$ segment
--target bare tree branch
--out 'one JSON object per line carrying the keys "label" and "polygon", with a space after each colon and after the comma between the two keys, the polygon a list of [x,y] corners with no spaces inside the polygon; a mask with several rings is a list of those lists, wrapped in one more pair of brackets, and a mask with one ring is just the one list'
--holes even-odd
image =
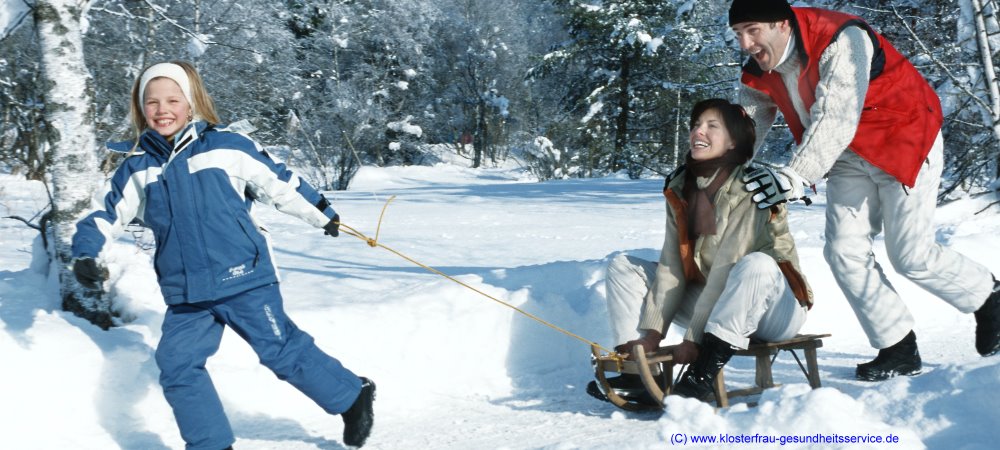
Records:
{"label": "bare tree branch", "polygon": [[912,38],[931,59],[951,80],[955,86],[959,88],[986,110],[991,111],[990,107],[986,102],[979,98],[962,82],[950,71],[948,67],[932,56],[931,52],[898,11],[894,4],[891,9],[893,13]]}
{"label": "bare tree branch", "polygon": [[8,26],[7,28],[0,37],[0,41],[5,39],[24,22],[24,20],[32,14],[34,6],[26,0],[20,0],[29,8],[22,13],[20,17],[15,20],[12,25]]}
{"label": "bare tree branch", "polygon": [[135,20],[147,22],[152,21],[146,17],[141,17],[133,14],[124,7],[124,5],[119,4],[118,7],[121,11],[113,11],[106,8],[100,7],[91,7],[90,10],[95,11],[102,12],[111,15],[126,18],[130,20]]}
{"label": "bare tree branch", "polygon": [[42,226],[37,224],[31,223],[29,220],[19,216],[5,216],[4,219],[10,219],[17,220],[22,222],[30,228],[34,229],[40,232],[44,231],[43,230]]}
{"label": "bare tree branch", "polygon": [[977,215],[985,211],[994,206],[1000,205],[1000,200],[993,202],[988,205],[982,209],[976,212],[974,215]]}
{"label": "bare tree branch", "polygon": [[178,21],[166,15],[165,11],[162,7],[155,5],[149,0],[143,0],[147,5],[161,17],[164,21],[178,29],[183,33],[203,44],[208,45],[217,45],[230,48],[235,50],[244,51],[257,55],[260,53],[255,50],[223,43],[213,40],[206,40],[204,34],[197,33],[180,24]]}

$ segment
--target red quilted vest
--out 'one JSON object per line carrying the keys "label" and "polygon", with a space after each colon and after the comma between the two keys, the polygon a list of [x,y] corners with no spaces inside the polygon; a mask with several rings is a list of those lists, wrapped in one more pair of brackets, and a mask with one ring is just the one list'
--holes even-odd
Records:
{"label": "red quilted vest", "polygon": [[[860,18],[839,12],[815,8],[792,8],[796,19],[793,28],[797,37],[797,50],[804,65],[798,81],[799,94],[806,108],[811,108],[815,101],[815,89],[819,80],[819,60],[822,53],[847,26],[858,26],[867,31],[873,42],[875,50],[870,81],[859,124],[849,148],[867,161],[891,175],[905,185],[913,187],[919,171],[943,123],[940,101],[935,92],[908,60],[885,39]],[[784,116],[796,141],[801,142],[804,129],[779,74],[773,71],[764,73],[751,58],[743,68],[741,82],[770,96]]]}

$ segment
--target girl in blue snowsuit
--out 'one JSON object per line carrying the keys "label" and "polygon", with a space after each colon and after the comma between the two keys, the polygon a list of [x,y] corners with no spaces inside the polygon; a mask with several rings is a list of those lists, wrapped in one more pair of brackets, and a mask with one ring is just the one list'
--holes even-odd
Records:
{"label": "girl in blue snowsuit", "polygon": [[161,372],[160,382],[188,449],[220,450],[231,446],[235,438],[205,366],[207,358],[217,351],[224,328],[229,326],[253,347],[263,365],[304,393],[328,413],[343,415],[345,444],[360,446],[368,436],[373,420],[374,384],[344,368],[340,362],[317,348],[311,336],[298,328],[285,313],[267,237],[251,218],[250,207],[255,199],[301,219],[337,237],[340,218],[326,199],[306,182],[275,161],[249,137],[220,128],[214,106],[195,68],[184,62],[154,64],[143,72],[132,89],[132,118],[138,139],[111,179],[100,208],[80,221],[73,239],[74,273],[83,286],[99,289],[107,274],[96,261],[103,246],[135,218],[151,229],[157,242],[154,263],[161,291],[168,306],[155,358]]}

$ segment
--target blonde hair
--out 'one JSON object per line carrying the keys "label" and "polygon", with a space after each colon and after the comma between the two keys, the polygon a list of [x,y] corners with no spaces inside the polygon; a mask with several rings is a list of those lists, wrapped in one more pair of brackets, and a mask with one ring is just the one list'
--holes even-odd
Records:
{"label": "blonde hair", "polygon": [[[184,69],[189,81],[192,99],[191,103],[193,118],[197,120],[203,120],[212,125],[218,124],[219,120],[213,102],[204,85],[202,79],[193,65],[187,62],[174,60],[169,62]],[[140,89],[142,74],[136,78],[132,88],[130,111],[133,131],[135,135],[136,143],[143,132],[148,128],[143,110],[142,98],[143,94]],[[147,71],[151,66],[144,68],[143,73]]]}

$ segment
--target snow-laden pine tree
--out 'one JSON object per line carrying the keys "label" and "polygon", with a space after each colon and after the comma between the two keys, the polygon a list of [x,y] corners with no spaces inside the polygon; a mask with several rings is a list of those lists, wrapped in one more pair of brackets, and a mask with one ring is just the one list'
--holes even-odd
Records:
{"label": "snow-laden pine tree", "polygon": [[601,2],[570,0],[554,0],[555,4],[566,22],[571,39],[545,56],[535,72],[538,76],[557,76],[565,79],[568,88],[566,105],[574,119],[579,121],[582,134],[574,146],[587,147],[585,164],[588,172],[594,169],[613,172],[623,168],[636,169],[629,155],[642,126],[636,115],[647,115],[656,110],[656,102],[663,91],[654,83],[650,83],[665,51],[662,47],[664,32],[674,14],[673,2],[654,0],[629,0],[617,2]]}
{"label": "snow-laden pine tree", "polygon": [[[44,150],[46,126],[44,119],[43,83],[41,79],[38,46],[34,44],[36,34],[29,26],[21,26],[0,37],[0,102],[0,166],[7,168],[14,174],[22,175],[31,180],[43,180],[46,171],[47,155]],[[30,20],[30,11],[25,11],[28,15]]]}
{"label": "snow-laden pine tree", "polygon": [[429,67],[431,83],[443,101],[432,105],[443,129],[428,132],[436,138],[457,143],[464,152],[471,147],[472,168],[502,159],[511,146],[529,142],[535,137],[515,136],[531,111],[526,107],[530,102],[529,87],[523,83],[523,73],[535,53],[546,48],[537,44],[541,32],[552,39],[554,32],[546,26],[543,9],[549,5],[511,0],[443,0],[439,3],[444,13],[433,29],[436,44],[429,50],[437,63]]}
{"label": "snow-laden pine tree", "polygon": [[49,277],[58,277],[63,308],[86,319],[103,328],[107,328],[113,325],[110,305],[103,293],[84,290],[76,281],[71,269],[71,244],[77,220],[90,209],[92,196],[103,179],[98,170],[95,141],[92,80],[85,64],[82,34],[82,22],[90,2],[77,0],[38,0],[35,4],[33,14],[37,32],[46,90],[45,116],[50,128],[49,139],[49,150],[51,157],[49,172],[53,198],[49,244],[50,266]]}
{"label": "snow-laden pine tree", "polygon": [[717,2],[693,0],[625,0],[610,2],[583,0],[552,0],[565,23],[571,37],[543,56],[530,75],[531,79],[554,77],[562,79],[565,87],[564,108],[580,130],[575,139],[555,145],[578,149],[584,175],[626,169],[630,176],[638,176],[644,169],[651,168],[673,151],[675,141],[686,136],[687,115],[691,101],[717,95],[735,82],[735,59],[725,46],[724,8]]}

